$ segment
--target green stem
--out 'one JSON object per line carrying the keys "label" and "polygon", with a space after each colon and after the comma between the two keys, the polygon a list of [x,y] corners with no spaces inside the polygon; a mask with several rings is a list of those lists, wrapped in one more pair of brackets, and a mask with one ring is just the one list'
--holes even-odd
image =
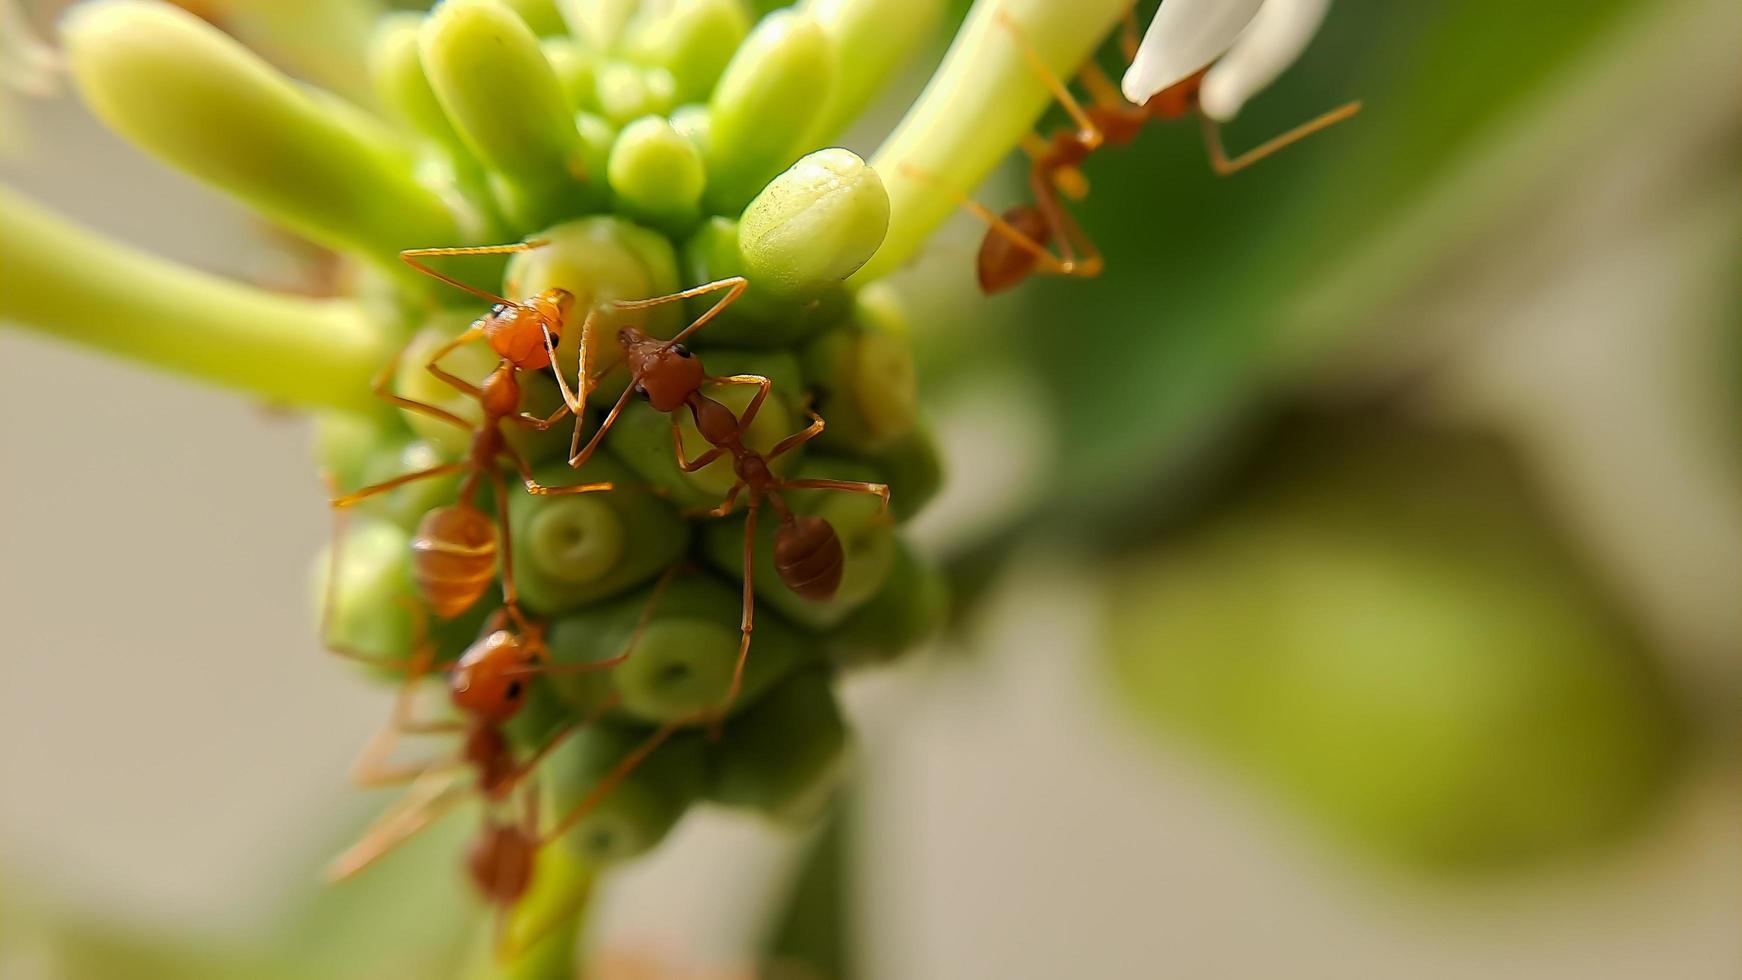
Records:
{"label": "green stem", "polygon": [[[995,14],[1002,11],[1015,21],[1044,64],[1060,78],[1068,80],[1091,55],[1131,2],[1124,0],[977,0],[938,72],[871,162],[885,180],[891,203],[889,232],[879,252],[851,280],[861,285],[889,273],[906,261],[956,206],[956,194],[968,194],[1029,130],[1054,97],[1023,57],[1013,34],[997,22]],[[920,179],[903,172],[909,166],[929,176]]]}
{"label": "green stem", "polygon": [[140,252],[71,223],[0,187],[0,320],[222,385],[243,389],[275,403],[359,410],[372,408],[368,381],[387,356],[384,341],[355,302],[283,296],[207,274]]}

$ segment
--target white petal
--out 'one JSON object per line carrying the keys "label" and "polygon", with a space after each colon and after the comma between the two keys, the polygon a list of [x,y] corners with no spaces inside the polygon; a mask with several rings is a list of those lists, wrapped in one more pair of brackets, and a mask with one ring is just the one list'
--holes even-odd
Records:
{"label": "white petal", "polygon": [[1327,11],[1330,0],[1266,0],[1262,8],[1226,54],[1206,75],[1200,93],[1200,106],[1205,114],[1221,122],[1235,116],[1247,100],[1267,86],[1296,61],[1317,31]]}
{"label": "white petal", "polygon": [[1163,0],[1143,38],[1136,56],[1122,80],[1123,95],[1134,104],[1142,104],[1158,92],[1189,76],[1226,53],[1258,12],[1266,0]]}

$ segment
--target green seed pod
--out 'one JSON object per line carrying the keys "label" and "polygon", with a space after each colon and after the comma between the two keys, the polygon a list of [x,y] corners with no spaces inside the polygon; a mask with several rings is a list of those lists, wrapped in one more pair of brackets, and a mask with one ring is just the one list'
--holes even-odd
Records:
{"label": "green seed pod", "polygon": [[[609,603],[588,607],[554,620],[547,638],[553,663],[601,663],[627,654],[627,658],[611,670],[553,675],[551,687],[577,711],[596,712],[614,696],[619,704],[611,716],[654,723],[691,720],[720,705],[728,692],[741,641],[741,592],[710,575],[679,573],[652,607],[648,625],[630,649],[636,626],[649,611],[656,589],[650,587]],[[803,640],[787,623],[765,610],[759,610],[740,695],[731,707],[733,714],[747,707],[800,665],[815,660],[815,641]]]}
{"label": "green seed pod", "polygon": [[550,765],[557,814],[565,813],[585,799],[596,797],[596,803],[563,837],[564,844],[598,867],[608,866],[646,853],[660,842],[699,795],[705,779],[705,751],[700,733],[678,733],[668,738],[614,786],[603,785],[620,762],[642,747],[652,734],[651,730],[596,724],[580,732],[553,755]]}
{"label": "green seed pod", "polygon": [[921,425],[870,458],[891,489],[891,511],[898,524],[910,519],[935,497],[943,482],[942,460],[935,439],[929,428]]}
{"label": "green seed pod", "polygon": [[834,71],[834,54],[827,36],[813,19],[790,11],[780,11],[763,18],[737,50],[715,88],[710,103],[710,134],[707,160],[709,177],[708,202],[715,214],[737,214],[764,185],[799,154],[799,137],[812,123],[826,102]]}
{"label": "green seed pod", "polygon": [[[546,37],[541,40],[540,48],[556,75],[571,109],[578,112],[598,109],[595,96],[596,72],[596,56],[569,37]],[[598,172],[588,168],[588,174]]]}
{"label": "green seed pod", "polygon": [[[754,570],[757,599],[802,626],[817,630],[830,629],[874,595],[886,580],[894,561],[894,538],[891,515],[879,513],[879,500],[870,494],[804,490],[781,492],[795,513],[816,515],[827,520],[841,539],[845,558],[844,576],[836,595],[827,601],[811,601],[792,592],[780,579],[773,566],[773,540],[777,522],[766,506],[759,515]],[[711,565],[734,577],[741,576],[743,564],[743,517],[736,517],[707,523],[702,534],[702,554]],[[868,481],[878,480],[878,473],[864,462],[836,457],[811,456],[795,467],[794,477]]]}
{"label": "green seed pod", "polygon": [[906,543],[897,536],[893,564],[883,587],[867,602],[843,620],[826,638],[830,660],[840,666],[849,668],[895,660],[925,642],[942,627],[949,609],[949,588],[941,569],[917,557]]}
{"label": "green seed pod", "polygon": [[849,150],[833,148],[810,153],[768,184],[745,209],[740,225],[740,245],[750,277],[782,295],[810,296],[841,283],[875,254],[888,228],[889,198],[877,173]]}
{"label": "green seed pod", "polygon": [[[822,328],[839,323],[851,305],[844,288],[825,289],[818,295],[800,298],[775,294],[758,280],[750,277],[743,295],[715,319],[697,339],[699,343],[735,346],[790,347]],[[739,222],[725,217],[713,217],[704,222],[685,244],[683,255],[691,281],[704,282],[748,274],[739,245]],[[704,296],[691,309],[692,317],[705,311]]]}
{"label": "green seed pod", "polygon": [[514,535],[513,567],[525,609],[539,615],[555,614],[626,590],[651,579],[679,558],[688,542],[688,529],[670,505],[639,489],[635,474],[602,452],[577,471],[560,462],[534,469],[535,478],[545,485],[555,487],[608,480],[620,486],[612,491],[570,495],[534,496],[510,487],[510,525]]}
{"label": "green seed pod", "polygon": [[674,80],[677,100],[696,101],[706,99],[750,29],[750,16],[739,0],[679,0],[662,10],[654,5],[644,5],[640,16],[628,26],[622,48],[630,58],[666,69]]}
{"label": "green seed pod", "polygon": [[456,221],[436,193],[413,180],[406,150],[384,126],[365,129],[356,112],[299,85],[199,18],[166,4],[129,0],[103,0],[71,10],[62,27],[69,67],[88,106],[114,130],[160,158],[237,197],[278,222],[320,244],[366,256],[406,281],[414,275],[396,260],[400,249],[457,239]]}
{"label": "green seed pod", "polygon": [[850,52],[850,57],[841,57],[838,71],[825,106],[812,125],[804,143],[811,146],[827,145],[860,113],[936,28],[943,6],[942,0],[805,0],[800,9],[815,19],[832,41],[837,52]]}
{"label": "green seed pod", "polygon": [[626,126],[614,144],[607,167],[607,179],[619,206],[635,217],[667,228],[683,228],[696,221],[706,176],[700,153],[661,116],[644,116]]}
{"label": "green seed pod", "polygon": [[[341,541],[336,584],[322,642],[346,649],[361,657],[401,660],[411,656],[418,596],[410,572],[410,539],[407,532],[389,522],[365,519],[352,521]],[[319,554],[311,573],[312,614],[318,624],[326,605],[331,558],[330,545]]]}
{"label": "green seed pod", "polygon": [[420,36],[421,59],[433,92],[471,153],[493,170],[501,182],[501,206],[511,219],[522,226],[543,224],[585,211],[598,197],[583,190],[587,178],[573,114],[556,73],[542,53],[537,37],[515,13],[488,0],[448,0],[425,19]]}
{"label": "green seed pod", "polygon": [[848,736],[825,669],[798,671],[766,694],[753,708],[731,720],[713,754],[705,798],[723,805],[755,809],[783,824],[802,826],[818,817],[830,801],[846,767]]}
{"label": "green seed pod", "polygon": [[[646,482],[669,493],[673,502],[682,507],[711,507],[720,503],[736,478],[730,459],[723,457],[697,471],[685,474],[677,467],[670,417],[637,400],[628,405],[609,437],[612,450]],[[710,351],[704,357],[706,368],[715,375],[759,374],[773,381],[770,393],[752,423],[745,445],[764,453],[803,425],[794,405],[795,393],[802,390],[796,359],[779,352]],[[752,385],[738,385],[708,389],[707,394],[740,415],[757,391]],[[688,458],[693,459],[708,449],[687,410],[676,413]],[[777,474],[788,472],[797,452],[776,459],[772,467]]]}
{"label": "green seed pod", "polygon": [[[586,311],[611,301],[641,299],[673,292],[679,288],[675,255],[666,237],[614,217],[598,216],[564,223],[528,237],[546,240],[548,245],[516,254],[508,265],[505,294],[522,298],[556,286],[568,290],[575,298],[571,322],[564,324],[557,361],[572,384]],[[622,359],[615,332],[624,325],[634,325],[654,336],[669,337],[682,327],[682,310],[674,303],[646,311],[614,316],[589,340],[589,369],[598,374]],[[621,371],[600,385],[613,399],[621,389]]]}
{"label": "green seed pod", "polygon": [[854,323],[826,333],[806,346],[803,358],[808,378],[819,395],[816,410],[828,420],[828,426],[818,444],[859,453],[877,453],[912,433],[919,414],[917,383],[911,348],[905,334]]}
{"label": "green seed pod", "polygon": [[605,60],[596,67],[594,101],[603,115],[612,122],[621,125],[647,115],[663,115],[676,105],[675,83],[670,73],[661,68],[650,68],[627,61]]}

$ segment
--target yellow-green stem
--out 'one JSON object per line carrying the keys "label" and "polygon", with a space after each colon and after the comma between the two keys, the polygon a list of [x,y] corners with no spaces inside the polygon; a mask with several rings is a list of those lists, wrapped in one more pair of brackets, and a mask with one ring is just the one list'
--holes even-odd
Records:
{"label": "yellow-green stem", "polygon": [[383,338],[355,302],[288,297],[224,279],[146,254],[77,226],[0,187],[0,320],[214,383],[244,390],[274,403],[362,410],[372,407],[368,381],[387,356]]}

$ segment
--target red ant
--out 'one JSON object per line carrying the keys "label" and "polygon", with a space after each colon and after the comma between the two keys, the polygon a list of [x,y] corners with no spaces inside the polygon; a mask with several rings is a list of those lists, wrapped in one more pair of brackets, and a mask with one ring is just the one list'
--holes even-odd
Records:
{"label": "red ant", "polygon": [[[499,819],[498,813],[548,754],[592,718],[566,724],[527,758],[517,762],[503,727],[523,709],[532,676],[608,670],[629,659],[678,566],[673,566],[659,581],[621,652],[605,660],[578,664],[550,665],[541,625],[510,629],[505,610],[499,610],[483,635],[450,664],[444,665],[450,701],[463,718],[437,721],[411,719],[416,686],[433,667],[434,650],[421,617],[415,619],[414,655],[403,662],[377,657],[327,640],[332,653],[375,666],[405,670],[387,725],[373,738],[353,765],[352,778],[361,786],[379,786],[410,782],[418,783],[363,839],[335,861],[329,874],[335,879],[349,878],[444,814],[471,793],[455,782],[429,783],[426,778],[469,768],[475,777],[473,787],[485,802],[484,823],[466,858],[467,871],[481,894],[497,910],[498,951],[507,949],[507,916],[531,884],[537,852],[560,833],[541,837],[537,830],[538,808],[535,784],[523,793],[525,809],[520,821]],[[390,766],[387,762],[400,736],[415,734],[461,734],[460,750],[449,760]],[[326,638],[337,591],[340,530],[336,519],[321,632]],[[595,713],[595,717],[615,705],[610,698]]]}
{"label": "red ant", "polygon": [[[815,601],[831,599],[841,583],[845,562],[843,546],[833,527],[823,517],[795,515],[780,495],[786,489],[818,489],[875,494],[886,511],[890,492],[885,484],[819,479],[784,479],[773,474],[769,463],[819,435],[826,422],[812,411],[808,427],[783,439],[764,454],[748,447],[743,439],[772,388],[770,379],[757,375],[711,376],[683,341],[699,330],[740,296],[748,283],[743,277],[731,277],[664,296],[609,304],[612,311],[643,310],[724,290],[727,294],[670,340],[652,338],[633,326],[622,327],[616,335],[631,380],[585,446],[578,449],[581,425],[578,414],[569,463],[578,468],[593,454],[632,396],[644,399],[657,411],[670,415],[677,464],[684,473],[695,472],[725,455],[731,458],[736,478],[722,503],[704,515],[721,518],[732,512],[740,495],[747,495],[743,563],[742,640],[730,687],[716,714],[722,717],[739,693],[753,629],[754,609],[753,558],[758,512],[765,501],[779,521],[774,537],[773,563],[781,580],[796,594]],[[577,374],[578,398],[564,386],[564,397],[579,404],[599,379],[589,375],[586,351],[601,308],[594,308],[582,323],[581,359]],[[754,385],[758,388],[741,415],[701,392],[704,386]],[[687,458],[677,412],[686,408],[709,448],[693,460]]]}
{"label": "red ant", "polygon": [[[537,483],[526,460],[505,439],[501,425],[505,421],[542,433],[578,405],[570,399],[544,419],[521,411],[520,371],[552,370],[556,343],[575,298],[563,288],[548,289],[520,304],[453,279],[417,261],[420,256],[498,254],[523,251],[546,243],[538,241],[494,246],[413,249],[401,252],[401,258],[414,269],[494,303],[489,312],[433,354],[426,367],[433,375],[478,402],[484,416],[476,425],[441,407],[395,394],[389,387],[404,351],[399,351],[372,383],[374,393],[388,402],[468,431],[473,439],[465,459],[398,476],[332,499],[332,507],[343,508],[410,483],[453,473],[466,473],[455,504],[428,512],[413,536],[414,576],[423,595],[440,618],[453,618],[476,604],[500,566],[505,607],[522,624],[513,574],[506,483],[495,463],[503,458],[517,469],[529,494],[585,494],[613,489],[609,482],[550,488]],[[440,361],[459,346],[485,339],[501,360],[479,386],[457,377],[440,367]],[[494,524],[473,502],[485,475],[494,483],[497,513]]]}
{"label": "red ant", "polygon": [[[1061,204],[1060,195],[1080,201],[1089,190],[1079,165],[1104,144],[1119,146],[1131,143],[1149,120],[1174,120],[1198,110],[1198,91],[1210,65],[1133,106],[1092,59],[1079,73],[1093,100],[1086,109],[1041,59],[1014,19],[1002,10],[995,15],[997,23],[1009,31],[1026,61],[1071,117],[1076,127],[1056,130],[1049,139],[1030,132],[1021,145],[1031,159],[1029,181],[1035,203],[1013,205],[1000,216],[965,196],[957,195],[960,204],[989,226],[977,256],[977,276],[982,293],[993,294],[1016,286],[1038,270],[1049,274],[1093,278],[1103,269],[1103,256]],[[1198,111],[1212,169],[1218,176],[1229,176],[1308,136],[1355,114],[1362,106],[1357,100],[1325,113],[1232,159],[1226,155],[1217,122]],[[1128,62],[1135,58],[1140,38],[1134,13],[1128,10],[1121,33],[1121,51]],[[935,179],[909,165],[902,166],[905,175],[928,182]],[[1056,240],[1061,253],[1055,256],[1047,247]]]}

